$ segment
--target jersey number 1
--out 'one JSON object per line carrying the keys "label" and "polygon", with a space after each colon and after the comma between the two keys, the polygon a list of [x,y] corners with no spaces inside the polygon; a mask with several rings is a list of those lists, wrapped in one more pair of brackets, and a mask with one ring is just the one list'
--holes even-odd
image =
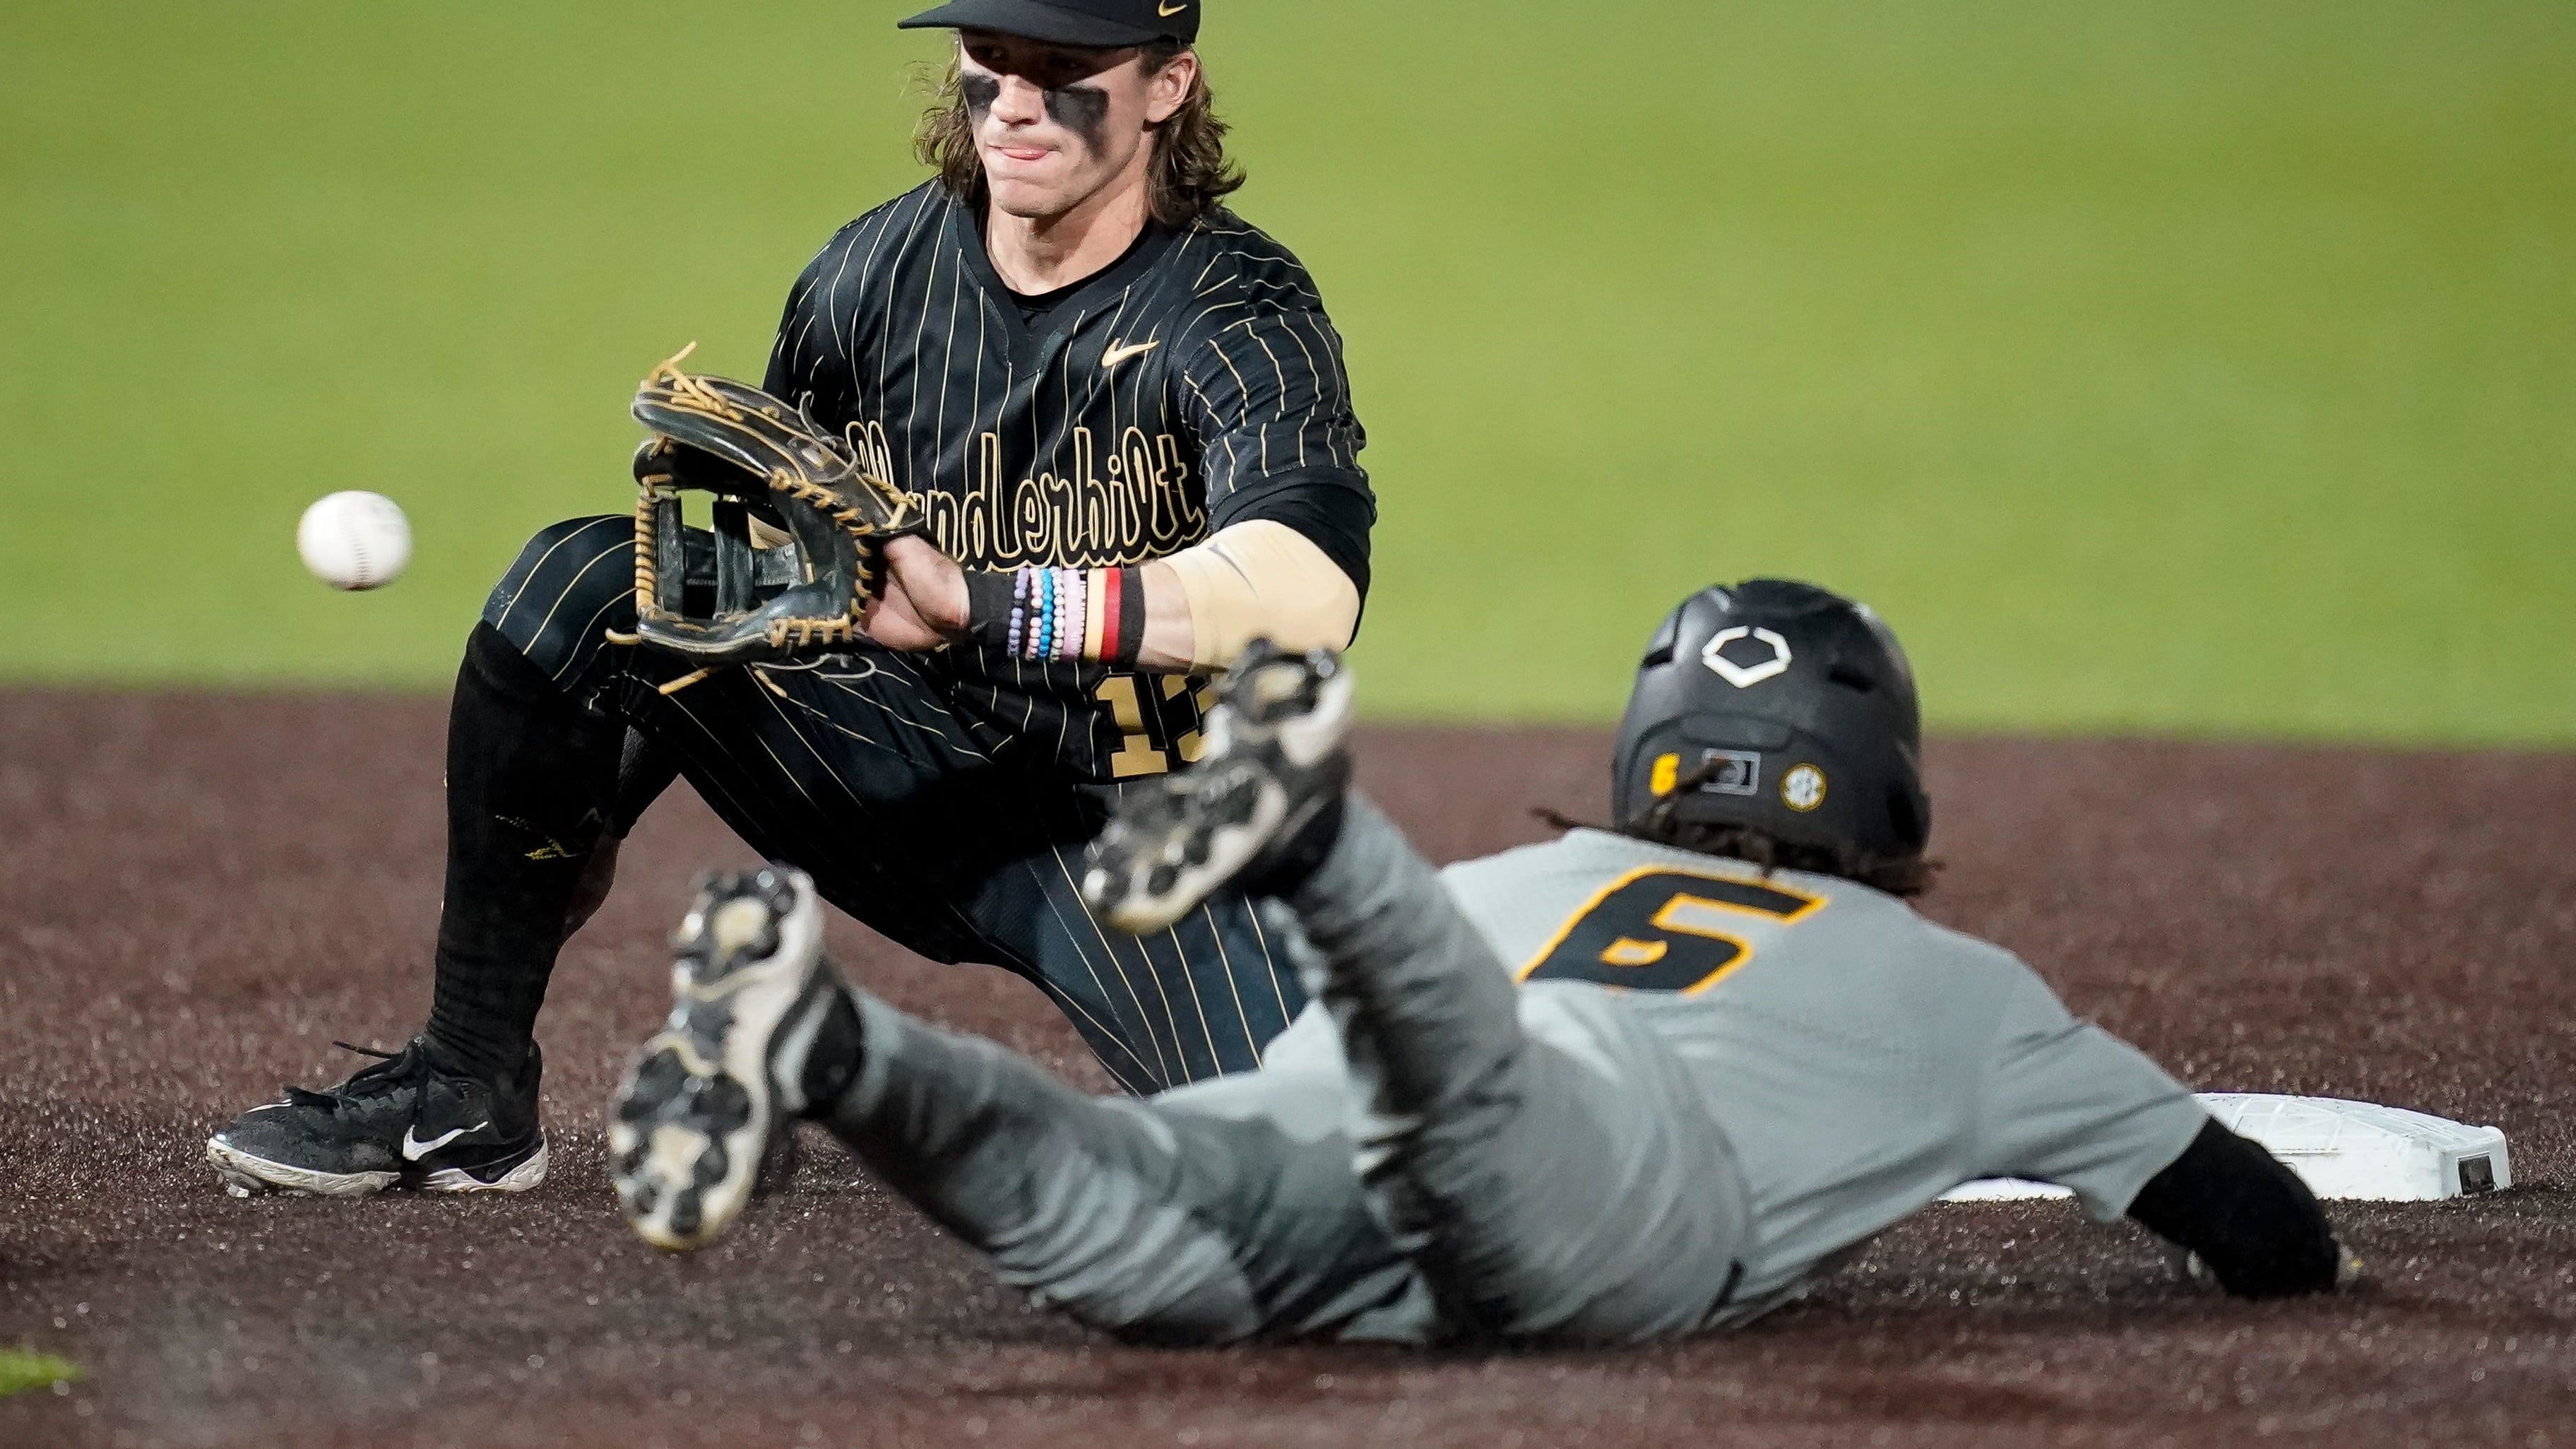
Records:
{"label": "jersey number 1", "polygon": [[[1094,692],[1094,697],[1109,708],[1122,742],[1109,761],[1112,777],[1121,780],[1164,773],[1199,759],[1203,749],[1200,731],[1194,728],[1182,734],[1169,751],[1157,746],[1148,730],[1136,675],[1118,674],[1105,679]],[[1168,702],[1189,691],[1192,681],[1182,676],[1162,676],[1161,693]],[[1213,680],[1200,683],[1197,702],[1201,717],[1215,705]]]}
{"label": "jersey number 1", "polygon": [[1730,919],[1757,918],[1784,925],[1800,920],[1826,904],[1826,898],[1773,885],[1649,866],[1620,877],[1577,913],[1519,973],[1523,983],[1545,980],[1580,981],[1644,991],[1689,994],[1707,990],[1752,959],[1753,946],[1724,928]]}

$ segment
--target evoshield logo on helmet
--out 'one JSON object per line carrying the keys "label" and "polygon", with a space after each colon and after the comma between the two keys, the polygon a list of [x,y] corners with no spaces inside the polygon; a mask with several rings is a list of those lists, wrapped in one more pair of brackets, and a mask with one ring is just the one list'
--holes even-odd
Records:
{"label": "evoshield logo on helmet", "polygon": [[[1787,641],[1778,633],[1768,628],[1738,626],[1716,633],[1702,650],[1702,661],[1707,667],[1736,688],[1743,689],[1779,676],[1787,671],[1793,656]],[[1764,646],[1771,652],[1769,657],[1749,665],[1740,665],[1727,658],[1723,651],[1730,644],[1749,640]]]}

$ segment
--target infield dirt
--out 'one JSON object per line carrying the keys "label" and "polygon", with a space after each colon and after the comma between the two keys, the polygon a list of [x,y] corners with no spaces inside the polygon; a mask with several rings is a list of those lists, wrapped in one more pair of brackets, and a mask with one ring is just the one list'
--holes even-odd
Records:
{"label": "infield dirt", "polygon": [[[2145,743],[1938,741],[1931,758],[1943,878],[1929,913],[2021,951],[2072,1002],[2203,1087],[2357,1096],[2507,1129],[2521,1186],[2454,1205],[2334,1209],[2374,1280],[2340,1300],[2245,1307],[2180,1286],[2143,1233],[2087,1225],[2065,1204],[1939,1208],[1890,1233],[1803,1303],[1737,1336],[1639,1352],[1501,1355],[1310,1349],[1181,1354],[1123,1349],[1023,1305],[826,1142],[716,1250],[675,1262],[631,1240],[605,1190],[596,1115],[624,1052],[665,1009],[663,941],[693,872],[747,855],[682,789],[638,831],[617,899],[568,949],[544,1026],[556,1174],[538,1194],[492,1201],[226,1199],[198,1157],[208,1131],[285,1080],[319,1086],[360,1064],[330,1041],[396,1045],[422,1017],[439,884],[441,707],[415,700],[0,693],[0,1341],[68,1356],[89,1370],[69,1391],[0,1401],[0,1445],[1180,1445],[1903,1444],[2576,1443],[2576,1145],[2564,1113],[2576,1099],[2576,757]],[[1374,730],[1362,746],[1363,783],[1444,860],[1542,836],[1529,806],[1597,812],[1605,741],[1594,733]],[[906,1008],[999,1038],[1092,1086],[1103,1080],[1035,992],[997,971],[924,965],[840,921],[835,948],[858,976]]]}

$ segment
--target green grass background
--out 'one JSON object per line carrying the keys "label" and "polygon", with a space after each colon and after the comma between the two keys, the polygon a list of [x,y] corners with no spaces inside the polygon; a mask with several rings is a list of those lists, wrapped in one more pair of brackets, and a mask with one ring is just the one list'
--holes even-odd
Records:
{"label": "green grass background", "polygon": [[[1305,255],[1345,332],[1384,510],[1364,666],[1377,715],[1605,718],[1655,617],[1690,586],[1765,571],[1812,577],[1871,599],[1911,641],[1938,726],[2576,743],[2576,6],[2527,0],[1986,0],[1216,2],[1205,47],[1254,181],[1240,207]],[[756,375],[787,283],[838,222],[910,183],[908,69],[938,52],[875,0],[373,4],[312,0],[57,0],[0,6],[0,679],[437,685],[491,581],[531,530],[564,514],[627,507],[625,397],[647,366],[693,338],[713,369]],[[302,505],[342,486],[389,492],[412,513],[421,549],[411,576],[377,596],[337,597],[301,574],[290,541]]]}
{"label": "green grass background", "polygon": [[23,1350],[0,1349],[0,1399],[36,1389],[48,1388],[60,1381],[78,1379],[81,1375],[77,1366],[63,1359]]}

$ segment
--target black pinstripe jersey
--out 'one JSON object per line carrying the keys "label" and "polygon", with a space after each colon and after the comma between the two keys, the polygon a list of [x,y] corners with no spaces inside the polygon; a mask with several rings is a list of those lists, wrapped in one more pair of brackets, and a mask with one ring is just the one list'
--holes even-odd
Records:
{"label": "black pinstripe jersey", "polygon": [[[787,306],[765,385],[776,396],[808,400],[818,421],[848,431],[891,480],[923,496],[934,541],[969,569],[1131,565],[1170,555],[1235,522],[1270,517],[1309,534],[1366,589],[1366,524],[1374,515],[1337,335],[1307,272],[1287,249],[1224,210],[1178,230],[1154,224],[1122,260],[1080,286],[1031,327],[989,262],[976,214],[930,183],[846,225],[804,271]],[[1205,681],[1111,672],[1094,665],[1033,665],[963,645],[924,662],[987,748],[1049,758],[1087,778],[1106,780],[1160,772],[1196,755]]]}

